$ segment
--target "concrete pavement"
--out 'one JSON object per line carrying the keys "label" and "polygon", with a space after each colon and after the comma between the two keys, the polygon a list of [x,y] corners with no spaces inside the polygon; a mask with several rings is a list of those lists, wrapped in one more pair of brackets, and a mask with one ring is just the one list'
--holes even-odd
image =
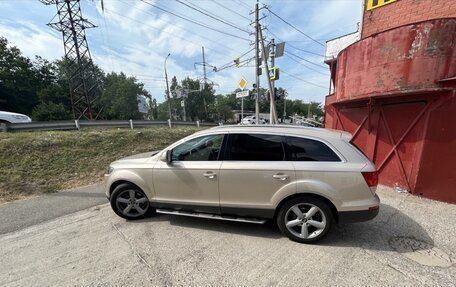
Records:
{"label": "concrete pavement", "polygon": [[456,282],[456,206],[381,189],[379,193],[382,201],[381,211],[377,218],[369,222],[336,226],[324,240],[314,246],[295,243],[282,236],[273,225],[257,225],[163,215],[134,222],[128,222],[116,216],[107,203],[0,236],[0,283],[7,286],[276,286],[455,286]]}

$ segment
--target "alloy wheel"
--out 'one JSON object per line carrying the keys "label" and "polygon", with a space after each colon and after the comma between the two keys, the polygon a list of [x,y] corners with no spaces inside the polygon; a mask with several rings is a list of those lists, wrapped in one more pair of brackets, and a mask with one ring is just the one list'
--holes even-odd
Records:
{"label": "alloy wheel", "polygon": [[124,215],[128,217],[139,217],[143,215],[147,212],[149,205],[149,201],[143,192],[131,189],[128,189],[123,191],[117,196],[116,201],[116,206],[119,211]]}
{"label": "alloy wheel", "polygon": [[320,235],[324,231],[327,224],[327,219],[323,211],[317,206],[313,204],[309,203],[298,203],[289,208],[286,213],[284,219],[287,230],[295,236],[299,238],[306,239],[312,239]]}

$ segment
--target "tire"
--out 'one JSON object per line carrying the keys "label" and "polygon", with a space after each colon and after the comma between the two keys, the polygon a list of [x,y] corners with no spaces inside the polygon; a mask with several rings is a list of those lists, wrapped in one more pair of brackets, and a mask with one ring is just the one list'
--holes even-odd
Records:
{"label": "tire", "polygon": [[155,209],[150,206],[150,202],[146,195],[141,189],[136,186],[132,184],[127,183],[123,183],[116,187],[112,193],[110,199],[110,203],[113,210],[117,215],[128,220],[135,220],[145,218],[150,216],[155,213]]}
{"label": "tire", "polygon": [[326,203],[316,198],[303,196],[304,197],[295,198],[288,201],[280,208],[277,217],[277,224],[282,233],[288,237],[291,240],[302,243],[310,243],[318,241],[326,235],[330,229],[333,219],[332,213]]}

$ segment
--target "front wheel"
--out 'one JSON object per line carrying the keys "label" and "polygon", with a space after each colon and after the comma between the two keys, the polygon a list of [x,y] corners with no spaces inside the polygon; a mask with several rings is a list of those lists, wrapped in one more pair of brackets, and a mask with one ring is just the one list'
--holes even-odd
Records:
{"label": "front wheel", "polygon": [[155,209],[150,206],[149,200],[144,192],[140,189],[134,185],[128,183],[124,183],[116,187],[112,193],[110,200],[111,206],[114,212],[121,217],[130,220],[134,220],[144,218],[151,215],[151,214],[155,213]]}
{"label": "front wheel", "polygon": [[332,214],[327,204],[317,199],[310,197],[299,197],[286,202],[279,211],[277,218],[277,224],[282,233],[294,241],[302,243],[310,243],[319,240],[325,236],[331,227],[332,219]]}

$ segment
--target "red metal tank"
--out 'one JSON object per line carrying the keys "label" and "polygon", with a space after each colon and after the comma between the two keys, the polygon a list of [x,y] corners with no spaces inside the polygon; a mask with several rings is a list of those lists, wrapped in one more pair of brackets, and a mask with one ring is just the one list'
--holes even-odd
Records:
{"label": "red metal tank", "polygon": [[335,93],[328,96],[326,100],[325,127],[347,130],[354,134],[354,141],[376,165],[380,173],[380,183],[417,194],[445,201],[456,202],[456,125],[456,26],[456,18],[447,18],[426,21],[396,28],[373,35],[356,42],[339,53],[335,70]]}

